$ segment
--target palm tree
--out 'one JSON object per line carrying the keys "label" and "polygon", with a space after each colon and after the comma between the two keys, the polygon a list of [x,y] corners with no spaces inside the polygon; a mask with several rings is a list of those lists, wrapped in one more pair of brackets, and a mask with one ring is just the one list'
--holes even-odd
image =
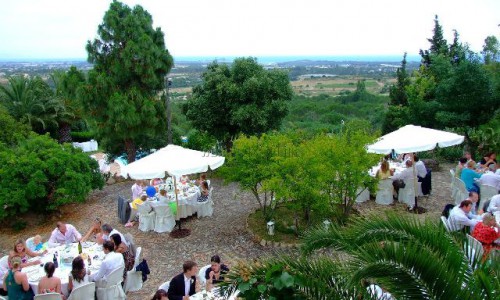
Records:
{"label": "palm tree", "polygon": [[[228,276],[236,288],[243,286],[242,295],[261,295],[260,291],[270,290],[258,286],[266,282],[261,278],[273,278],[273,268],[286,266],[290,275],[297,281],[292,287],[296,294],[306,295],[303,299],[336,299],[327,294],[329,288],[337,293],[344,292],[347,296],[340,299],[371,299],[366,294],[367,285],[373,284],[388,292],[397,299],[498,299],[500,290],[500,275],[497,261],[482,261],[477,256],[473,261],[468,255],[468,243],[462,234],[451,234],[436,223],[428,220],[422,221],[413,216],[390,213],[385,215],[373,215],[355,219],[345,227],[334,225],[327,229],[317,228],[306,233],[302,240],[302,257],[284,256],[250,264],[239,264]],[[327,254],[317,254],[320,249]],[[258,297],[250,297],[246,299],[258,299]],[[276,286],[269,289],[275,291]]]}

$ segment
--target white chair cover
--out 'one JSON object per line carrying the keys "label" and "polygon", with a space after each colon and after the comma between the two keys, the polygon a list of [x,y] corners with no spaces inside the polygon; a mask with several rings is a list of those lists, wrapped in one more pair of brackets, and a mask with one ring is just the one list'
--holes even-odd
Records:
{"label": "white chair cover", "polygon": [[203,267],[199,270],[198,276],[200,284],[202,288],[203,289],[206,285],[206,281],[205,274],[207,269],[211,267],[211,265],[207,265]]}
{"label": "white chair cover", "polygon": [[137,247],[135,257],[134,267],[129,271],[127,271],[127,276],[125,281],[124,288],[125,294],[129,291],[137,291],[141,289],[142,289],[143,284],[142,277],[142,272],[136,272],[135,268],[139,264],[141,252],[142,252],[142,248],[141,247]]}
{"label": "white chair cover", "polygon": [[48,293],[46,294],[39,294],[34,296],[34,300],[62,300],[62,295],[58,293]]}
{"label": "white chair cover", "polygon": [[464,200],[468,198],[468,192],[466,188],[465,184],[461,179],[457,178],[455,178],[455,186],[456,190],[455,199],[455,204],[458,205]]}
{"label": "white chair cover", "polygon": [[146,202],[142,204],[137,206],[137,212],[139,216],[139,224],[138,229],[145,232],[149,231],[154,229],[155,225],[155,212],[151,211],[151,207],[150,203]]}
{"label": "white chair cover", "polygon": [[450,185],[451,189],[451,196],[454,201],[456,196],[457,190],[455,186],[455,171],[452,169],[450,169],[451,183]]}
{"label": "white chair cover", "polygon": [[168,204],[161,204],[156,206],[155,205],[154,209],[156,213],[156,217],[154,227],[154,231],[160,233],[167,232],[171,232],[175,226],[175,219],[171,212],[171,210]]}
{"label": "white chair cover", "polygon": [[498,192],[496,188],[495,187],[483,184],[481,184],[480,187],[480,198],[481,198],[480,202],[483,203],[484,203],[489,200],[494,196],[498,194]]}
{"label": "white chair cover", "polygon": [[28,248],[32,251],[36,251],[35,250],[36,245],[34,245],[34,237],[31,237],[27,239],[25,243],[27,248]]}
{"label": "white chair cover", "polygon": [[169,286],[170,281],[168,281],[164,282],[164,283],[160,285],[158,289],[162,289],[167,292],[168,292]]}
{"label": "white chair cover", "polygon": [[450,231],[458,231],[464,228],[464,225],[461,224],[455,220],[453,216],[450,216],[447,221],[448,221],[448,224]]}
{"label": "white chair cover", "polygon": [[67,300],[80,300],[95,299],[95,290],[96,292],[95,286],[95,282],[89,282],[74,289],[71,293]]}
{"label": "white chair cover", "polygon": [[474,265],[476,261],[477,262],[481,260],[484,254],[484,250],[482,244],[476,239],[468,234],[467,235],[468,244],[467,247],[466,252],[469,259],[470,263]]}
{"label": "white chair cover", "polygon": [[378,189],[375,202],[378,204],[387,205],[389,205],[393,203],[393,189],[392,180],[390,179],[383,179],[385,180],[380,180],[378,184]]}
{"label": "white chair cover", "polygon": [[369,200],[370,196],[368,188],[360,187],[359,187],[356,192],[358,195],[356,199],[356,203],[361,203]]}
{"label": "white chair cover", "polygon": [[440,218],[447,232],[448,230],[448,232],[453,231],[449,228],[451,227],[449,226],[447,218],[445,216],[441,216]]}
{"label": "white chair cover", "polygon": [[125,294],[122,288],[121,283],[123,279],[124,266],[121,267],[114,270],[105,278],[96,283],[97,288],[96,292],[98,300],[119,300],[126,299]]}
{"label": "white chair cover", "polygon": [[398,193],[398,201],[401,202],[405,203],[408,207],[414,207],[415,203],[415,192],[413,179],[412,179],[408,181],[405,180],[405,188],[400,188]]}
{"label": "white chair cover", "polygon": [[213,188],[210,188],[209,195],[207,201],[202,202],[198,202],[195,206],[198,218],[203,217],[209,217],[213,215],[213,199],[212,201]]}

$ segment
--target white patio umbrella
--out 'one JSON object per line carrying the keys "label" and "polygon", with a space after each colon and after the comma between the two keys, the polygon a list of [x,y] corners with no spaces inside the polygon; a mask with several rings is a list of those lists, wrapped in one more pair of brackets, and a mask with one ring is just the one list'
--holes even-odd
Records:
{"label": "white patio umbrella", "polygon": [[225,157],[213,155],[209,153],[184,148],[180,146],[173,145],[169,145],[143,158],[131,163],[120,170],[121,176],[126,178],[129,177],[133,179],[143,179],[162,178],[168,175],[174,176],[179,176],[187,174],[200,173],[208,171],[208,169],[214,170],[224,164]]}
{"label": "white patio umbrella", "polygon": [[[412,125],[407,125],[399,129],[383,136],[374,144],[367,146],[367,151],[371,153],[388,154],[393,150],[397,153],[411,153],[432,150],[438,146],[442,148],[461,144],[464,140],[464,136],[459,135],[454,133]],[[417,180],[415,174],[415,167],[413,163],[415,199],[415,209],[417,209]]]}
{"label": "white patio umbrella", "polygon": [[[162,178],[170,175],[174,177],[174,187],[176,187],[176,177],[183,175],[189,174],[206,172],[209,169],[213,170],[223,165],[225,160],[225,157],[213,155],[209,153],[184,148],[180,146],[173,145],[169,145],[143,158],[131,163],[120,170],[121,176],[126,178],[129,177],[133,179],[143,179]],[[176,203],[178,208],[178,196],[175,192]],[[180,229],[180,219],[179,221],[179,231]]]}
{"label": "white patio umbrella", "polygon": [[389,154],[393,150],[397,153],[405,153],[426,151],[434,149],[437,146],[442,147],[447,147],[460,144],[464,141],[464,136],[459,135],[454,133],[412,125],[407,125],[399,129],[383,136],[375,143],[368,146],[368,153]]}

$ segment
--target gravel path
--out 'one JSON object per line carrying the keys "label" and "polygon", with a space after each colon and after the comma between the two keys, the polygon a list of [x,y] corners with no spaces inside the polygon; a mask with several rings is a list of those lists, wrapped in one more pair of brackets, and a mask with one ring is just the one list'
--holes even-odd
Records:
{"label": "gravel path", "polygon": [[[122,233],[130,232],[134,236],[137,245],[143,247],[143,256],[147,259],[151,269],[151,273],[141,291],[128,294],[127,299],[150,299],[160,284],[181,272],[183,262],[188,259],[196,261],[200,266],[208,264],[211,256],[218,253],[229,266],[240,259],[251,259],[274,254],[275,250],[268,247],[263,247],[253,241],[245,229],[245,220],[249,213],[255,209],[257,205],[252,195],[247,192],[241,192],[236,184],[223,185],[221,179],[212,179],[211,184],[214,188],[213,196],[215,204],[213,218],[191,218],[183,222],[182,227],[191,229],[191,236],[181,239],[173,239],[166,233],[160,234],[153,232],[144,233],[135,228],[126,228],[119,223],[116,213],[116,200],[119,194],[130,198],[131,180],[107,186],[101,191],[94,191],[85,204],[75,204],[62,207],[60,215],[54,215],[41,219],[35,216],[30,222],[30,226],[21,232],[15,232],[4,228],[0,234],[0,251],[2,255],[8,253],[16,238],[26,238],[38,233],[47,239],[57,220],[63,220],[74,225],[83,233],[87,230],[95,217],[99,217],[104,221],[109,223]],[[450,202],[449,176],[448,171],[452,165],[444,165],[441,172],[433,172],[433,188],[432,195],[428,197],[422,197],[419,201],[419,205],[429,209],[428,213],[419,216],[419,218],[431,218],[437,221],[441,211],[445,204]],[[389,210],[405,211],[405,205],[399,204],[392,206],[380,206],[371,200],[356,206],[361,213]]]}

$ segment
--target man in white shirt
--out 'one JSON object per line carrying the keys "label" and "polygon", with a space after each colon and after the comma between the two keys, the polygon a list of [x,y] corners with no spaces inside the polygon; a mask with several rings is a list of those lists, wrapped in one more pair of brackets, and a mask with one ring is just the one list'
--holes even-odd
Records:
{"label": "man in white shirt", "polygon": [[424,163],[415,155],[414,158],[415,162],[415,166],[417,173],[418,178],[419,176],[419,181],[424,178],[427,174],[427,170]]}
{"label": "man in white shirt", "polygon": [[465,200],[460,203],[460,205],[456,206],[450,211],[449,222],[453,229],[457,231],[463,229],[465,226],[470,227],[470,232],[472,232],[475,226],[479,221],[478,219],[469,219],[468,215],[472,209],[473,205],[471,200]]}
{"label": "man in white shirt", "polygon": [[114,234],[118,234],[123,242],[128,246],[129,246],[129,244],[127,240],[125,239],[124,235],[115,229],[112,228],[111,225],[107,224],[103,224],[101,227],[102,233],[101,239],[98,238],[97,241],[100,244],[105,243],[103,242],[108,241],[110,240],[110,236]]}
{"label": "man in white shirt", "polygon": [[490,203],[488,207],[488,212],[494,213],[498,211],[500,211],[500,194],[499,194],[492,197]]}
{"label": "man in white shirt", "polygon": [[490,164],[488,170],[477,180],[481,183],[480,184],[492,186],[493,187],[498,191],[500,190],[500,175],[495,174],[496,169],[496,165],[494,164]]}
{"label": "man in white shirt", "polygon": [[48,242],[48,247],[55,247],[61,244],[79,242],[82,237],[78,230],[74,226],[70,224],[66,224],[62,222],[56,222],[56,228],[52,232]]}
{"label": "man in white shirt", "polygon": [[124,258],[122,254],[114,252],[114,245],[111,241],[107,241],[103,243],[103,248],[105,255],[98,272],[90,275],[90,280],[94,281],[98,281],[104,278],[110,274],[114,270],[125,265],[124,262]]}

